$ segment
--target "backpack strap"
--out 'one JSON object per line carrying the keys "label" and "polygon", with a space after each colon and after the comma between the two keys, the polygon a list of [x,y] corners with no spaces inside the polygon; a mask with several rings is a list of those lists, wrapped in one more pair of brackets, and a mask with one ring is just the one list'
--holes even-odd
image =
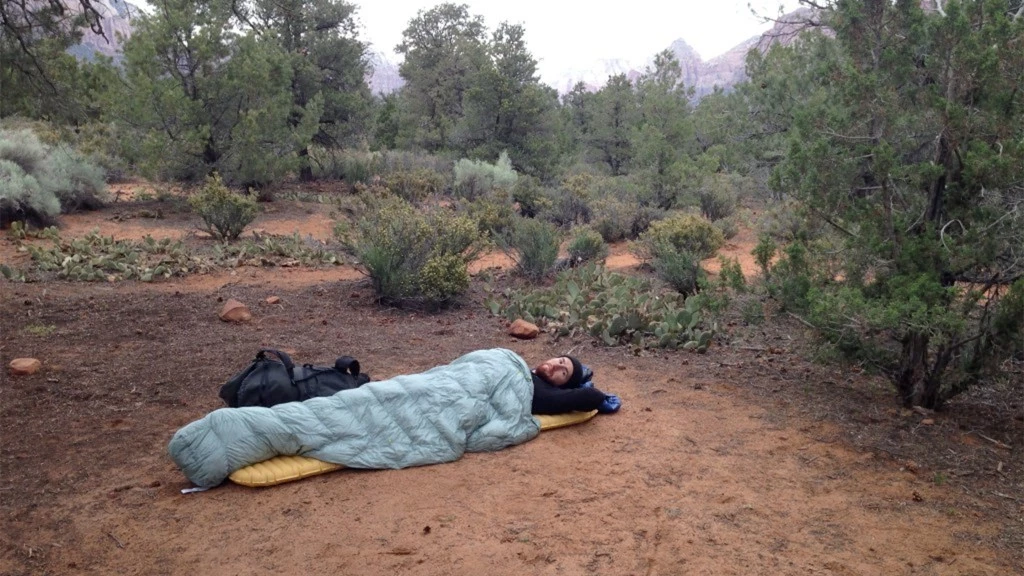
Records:
{"label": "backpack strap", "polygon": [[266,354],[269,353],[275,355],[285,367],[290,379],[294,380],[294,363],[288,354],[282,351],[274,349],[260,349],[256,356],[256,360],[266,359]]}
{"label": "backpack strap", "polygon": [[335,363],[335,369],[343,373],[349,373],[353,376],[359,376],[360,372],[360,365],[358,361],[352,357],[348,356],[342,356],[337,359]]}

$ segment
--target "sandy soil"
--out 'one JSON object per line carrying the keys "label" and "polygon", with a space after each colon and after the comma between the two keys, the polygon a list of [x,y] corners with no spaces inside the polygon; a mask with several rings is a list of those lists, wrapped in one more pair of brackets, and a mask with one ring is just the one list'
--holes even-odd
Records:
{"label": "sandy soil", "polygon": [[[501,321],[487,316],[475,290],[462,306],[437,315],[378,307],[366,279],[349,267],[245,269],[154,283],[0,283],[0,362],[27,355],[43,359],[43,371],[17,379],[4,373],[0,402],[0,574],[363,574],[856,575],[999,575],[1023,573],[1020,533],[1024,533],[1024,487],[1020,483],[1020,442],[1004,451],[950,416],[936,415],[931,426],[894,408],[883,381],[803,359],[792,333],[732,324],[706,355],[673,352],[634,356],[624,349],[599,347],[588,341],[512,340]],[[189,484],[165,454],[168,440],[178,428],[220,406],[217,389],[262,346],[286,347],[305,362],[327,363],[340,354],[353,354],[376,379],[424,370],[475,349],[502,345],[535,362],[571,349],[594,367],[599,388],[622,396],[624,409],[500,452],[471,454],[454,463],[394,471],[345,470],[264,490],[228,485],[200,494],[182,495]],[[66,219],[63,234],[76,236],[95,228],[118,237],[189,235],[186,219],[115,219],[116,208]],[[253,225],[257,229],[325,238],[332,226],[322,208],[283,202]],[[858,434],[900,440],[911,434],[931,451],[950,450],[983,472],[948,477],[931,462],[912,460],[883,442],[865,442]],[[253,309],[254,321],[239,326],[220,322],[215,313],[226,298],[239,298]],[[750,237],[742,234],[723,250],[749,268]],[[847,409],[816,400],[814,390],[829,386],[849,401]],[[1024,438],[1024,423],[1011,420],[1000,439]],[[608,262],[611,267],[636,268],[619,247]],[[0,260],[13,263],[15,250],[6,238]],[[475,269],[509,265],[495,255]],[[998,457],[1002,478],[988,472]],[[271,294],[282,298],[277,305],[263,303]]]}

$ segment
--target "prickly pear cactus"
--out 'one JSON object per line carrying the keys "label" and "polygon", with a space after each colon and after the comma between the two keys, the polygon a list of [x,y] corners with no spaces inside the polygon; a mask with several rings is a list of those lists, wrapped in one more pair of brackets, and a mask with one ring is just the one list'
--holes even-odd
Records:
{"label": "prickly pear cactus", "polygon": [[557,338],[587,335],[609,346],[626,345],[640,349],[655,347],[705,352],[712,342],[714,327],[707,327],[699,301],[693,297],[685,298],[674,292],[657,292],[650,281],[606,271],[602,267],[593,265],[563,272],[552,287],[529,292],[497,291],[487,284],[484,289],[488,293],[484,304],[492,314],[512,321],[518,318],[537,324]]}

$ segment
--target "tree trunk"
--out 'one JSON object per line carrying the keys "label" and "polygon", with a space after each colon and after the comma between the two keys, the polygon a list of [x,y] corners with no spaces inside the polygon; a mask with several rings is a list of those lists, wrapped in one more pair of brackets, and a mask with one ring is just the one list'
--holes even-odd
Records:
{"label": "tree trunk", "polygon": [[919,404],[922,399],[926,373],[928,338],[927,334],[912,332],[903,339],[903,349],[900,368],[896,375],[895,382],[901,400],[904,406],[909,408]]}
{"label": "tree trunk", "polygon": [[314,180],[312,168],[310,163],[309,152],[309,147],[303,147],[298,154],[300,161],[300,169],[299,178],[301,182],[310,182]]}

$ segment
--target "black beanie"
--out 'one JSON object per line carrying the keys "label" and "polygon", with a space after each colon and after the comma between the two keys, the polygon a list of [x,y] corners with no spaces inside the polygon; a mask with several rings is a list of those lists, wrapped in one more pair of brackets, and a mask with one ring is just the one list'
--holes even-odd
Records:
{"label": "black beanie", "polygon": [[572,374],[564,386],[571,388],[579,387],[583,382],[583,367],[579,360],[572,356],[566,355],[565,357],[569,359],[573,368]]}

